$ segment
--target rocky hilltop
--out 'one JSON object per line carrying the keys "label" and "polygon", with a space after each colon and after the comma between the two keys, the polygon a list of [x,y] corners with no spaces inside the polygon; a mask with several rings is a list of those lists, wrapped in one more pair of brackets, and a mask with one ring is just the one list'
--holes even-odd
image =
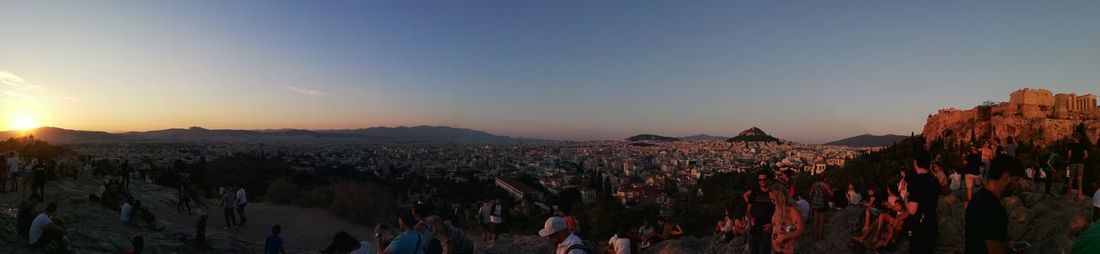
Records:
{"label": "rocky hilltop", "polygon": [[752,127],[752,128],[742,131],[739,135],[734,137],[727,140],[727,142],[777,142],[781,141],[777,138],[769,135],[762,130],[756,127]]}
{"label": "rocky hilltop", "polygon": [[1039,145],[1046,145],[1071,136],[1076,126],[1084,124],[1089,140],[1096,140],[1100,135],[1100,108],[1097,107],[1096,96],[1091,94],[1081,95],[1060,93],[1053,96],[1049,90],[1025,88],[1011,93],[1009,102],[987,102],[972,109],[964,110],[952,108],[942,109],[928,117],[922,134],[932,139],[946,138],[964,142],[983,137],[1004,138],[1010,136],[1021,142],[1027,142]]}

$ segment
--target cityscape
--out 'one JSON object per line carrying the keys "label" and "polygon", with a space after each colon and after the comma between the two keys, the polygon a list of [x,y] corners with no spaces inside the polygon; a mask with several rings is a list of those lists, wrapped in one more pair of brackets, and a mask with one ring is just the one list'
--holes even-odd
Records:
{"label": "cityscape", "polygon": [[11,2],[0,8],[0,253],[172,253],[477,254],[1003,253],[1100,253],[1100,71],[1099,2],[812,2],[482,1],[224,2],[200,0],[172,2]]}

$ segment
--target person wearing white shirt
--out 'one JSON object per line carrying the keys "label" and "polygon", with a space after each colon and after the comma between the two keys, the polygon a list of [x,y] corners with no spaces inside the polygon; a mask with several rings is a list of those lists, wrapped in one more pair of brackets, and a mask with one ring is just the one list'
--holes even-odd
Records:
{"label": "person wearing white shirt", "polygon": [[620,232],[612,236],[608,243],[609,248],[612,254],[631,254],[631,246],[630,239],[626,238],[624,234]]}
{"label": "person wearing white shirt", "polygon": [[[14,152],[9,152],[7,160],[7,167],[8,179],[2,179],[5,180],[11,179],[7,182],[12,185],[11,190],[15,192],[18,188],[18,179],[16,179],[20,176],[19,167],[20,161],[18,157]],[[4,191],[1,188],[0,191]]]}
{"label": "person wearing white shirt", "polygon": [[544,228],[538,232],[540,236],[556,245],[555,254],[588,254],[587,249],[583,247],[583,241],[569,230],[565,220],[561,217],[555,216],[547,219],[544,224]]}
{"label": "person wearing white shirt", "polygon": [[247,195],[245,189],[240,186],[236,193],[237,205],[237,209],[240,220],[238,226],[243,226],[247,221],[245,214],[245,208],[247,204]]}
{"label": "person wearing white shirt", "polygon": [[854,206],[855,205],[859,205],[861,201],[861,196],[856,190],[854,186],[854,184],[849,184],[847,193],[846,194],[847,200],[849,204],[850,205]]}
{"label": "person wearing white shirt", "polygon": [[51,202],[47,206],[46,210],[34,219],[30,227],[28,236],[29,240],[29,244],[39,247],[45,246],[52,241],[57,240],[64,236],[65,230],[57,225],[55,225],[52,216],[56,213],[57,207],[56,203]]}
{"label": "person wearing white shirt", "polygon": [[1099,190],[1094,193],[1094,194],[1092,198],[1093,214],[1093,221],[1095,221],[1100,218],[1100,190]]}
{"label": "person wearing white shirt", "polygon": [[120,212],[120,219],[122,222],[129,223],[132,217],[133,210],[133,206],[131,205],[132,199],[131,199],[121,205]]}

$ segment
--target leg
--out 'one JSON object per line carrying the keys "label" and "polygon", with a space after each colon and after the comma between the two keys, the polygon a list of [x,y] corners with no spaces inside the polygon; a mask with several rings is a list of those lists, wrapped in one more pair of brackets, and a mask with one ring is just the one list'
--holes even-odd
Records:
{"label": "leg", "polygon": [[247,219],[244,212],[246,207],[247,203],[243,204],[238,205],[239,223],[238,225],[242,225],[247,222]]}

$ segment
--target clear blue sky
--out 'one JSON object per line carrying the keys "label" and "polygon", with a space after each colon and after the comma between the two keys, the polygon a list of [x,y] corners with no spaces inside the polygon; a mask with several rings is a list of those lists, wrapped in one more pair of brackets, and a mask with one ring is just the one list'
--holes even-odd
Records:
{"label": "clear blue sky", "polygon": [[43,125],[110,131],[155,129],[199,125],[210,128],[302,128],[319,129],[409,125],[444,125],[477,129],[504,135],[571,140],[618,139],[642,132],[674,136],[698,134],[731,135],[755,125],[781,138],[807,142],[823,142],[854,135],[920,132],[927,114],[944,107],[968,108],[987,100],[1006,101],[1009,92],[1027,85],[1060,92],[1098,93],[1100,85],[1100,1],[510,1],[233,1],[9,2],[0,7],[0,75],[15,76],[0,91],[9,114],[34,114]]}

